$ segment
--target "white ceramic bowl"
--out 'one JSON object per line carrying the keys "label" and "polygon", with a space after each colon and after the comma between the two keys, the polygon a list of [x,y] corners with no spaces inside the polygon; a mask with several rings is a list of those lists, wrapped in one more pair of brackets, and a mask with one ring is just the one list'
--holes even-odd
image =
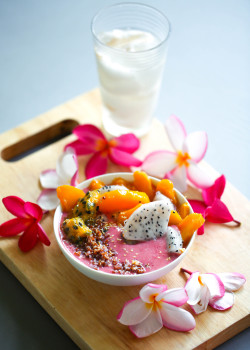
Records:
{"label": "white ceramic bowl", "polygon": [[[57,241],[61,250],[70,263],[77,269],[82,273],[90,278],[100,282],[112,285],[123,286],[127,286],[144,284],[155,280],[163,276],[175,268],[186,255],[190,249],[191,246],[195,238],[196,232],[192,237],[189,243],[184,252],[177,258],[173,261],[167,265],[159,269],[141,274],[133,275],[122,275],[114,274],[103,272],[99,270],[95,270],[89,267],[79,260],[71,253],[66,249],[62,242],[60,235],[60,225],[62,212],[60,204],[55,211],[54,220],[54,230]],[[95,178],[102,181],[106,184],[110,184],[112,180],[118,177],[121,177],[128,181],[133,181],[133,173],[112,173],[110,174],[102,175]],[[179,191],[175,190],[177,194],[180,205],[185,202],[190,203],[186,199]],[[78,188],[83,189],[88,187],[93,179],[90,179],[85,181],[78,185]],[[161,180],[151,177],[154,184],[156,184]],[[194,212],[189,204],[190,209],[190,214]]]}

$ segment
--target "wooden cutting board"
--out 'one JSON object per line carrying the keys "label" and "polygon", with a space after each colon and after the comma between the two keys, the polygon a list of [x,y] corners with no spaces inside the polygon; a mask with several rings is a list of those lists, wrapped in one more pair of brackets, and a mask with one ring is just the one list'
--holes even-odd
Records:
{"label": "wooden cutting board", "polygon": [[[235,293],[235,304],[231,310],[220,312],[209,309],[204,313],[196,317],[196,328],[188,333],[178,333],[164,328],[154,335],[143,339],[136,339],[126,327],[117,322],[116,317],[125,302],[137,296],[141,286],[131,287],[117,287],[102,284],[89,279],[73,268],[61,253],[54,237],[52,222],[53,212],[43,217],[42,224],[51,241],[51,247],[46,247],[39,244],[30,253],[22,253],[17,246],[18,237],[0,238],[0,259],[51,316],[81,349],[148,349],[187,349],[195,348],[204,349],[212,349],[246,328],[250,325],[249,311],[250,307],[250,253],[250,202],[228,182],[222,200],[228,205],[233,216],[242,222],[241,228],[230,225],[206,224],[204,235],[197,237],[188,256],[183,261],[181,265],[155,283],[167,284],[169,288],[185,286],[186,276],[179,272],[181,266],[193,271],[198,270],[202,272],[239,272],[244,274],[248,280],[244,287]],[[1,198],[10,195],[18,195],[26,201],[35,202],[40,192],[39,175],[42,170],[55,167],[56,161],[65,144],[74,140],[74,136],[70,135],[58,140],[59,136],[67,134],[76,124],[91,123],[101,127],[101,112],[99,91],[95,90],[70,101],[0,136],[1,160],[0,158]],[[161,122],[155,120],[150,133],[141,139],[141,147],[136,155],[141,159],[149,152],[158,149],[171,149]],[[1,223],[12,217],[0,203]],[[81,167],[81,180],[84,180],[84,169],[88,156],[80,157]],[[19,153],[28,151],[32,146],[36,152],[18,160]],[[204,167],[215,179],[218,175],[211,167],[204,163]],[[109,172],[124,171],[128,169],[110,165]],[[189,188],[189,195],[199,199],[199,191]],[[37,150],[38,144],[46,144],[44,148]],[[50,143],[51,138],[57,139],[55,143]],[[17,161],[10,161],[14,156]]]}

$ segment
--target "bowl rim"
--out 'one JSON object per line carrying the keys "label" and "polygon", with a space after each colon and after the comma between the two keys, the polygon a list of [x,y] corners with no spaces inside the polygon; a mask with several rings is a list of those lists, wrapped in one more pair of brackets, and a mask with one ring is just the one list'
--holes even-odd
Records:
{"label": "bowl rim", "polygon": [[[73,259],[74,263],[79,266],[79,269],[89,271],[90,274],[97,276],[101,276],[112,279],[117,280],[135,280],[142,276],[146,278],[154,275],[156,272],[160,274],[160,272],[168,268],[170,268],[171,264],[177,266],[179,260],[182,260],[187,253],[191,247],[195,238],[197,230],[195,231],[186,248],[184,252],[175,259],[169,263],[158,269],[140,274],[134,274],[136,275],[129,274],[125,275],[115,274],[94,269],[88,266],[78,259],[71,253],[69,252],[63,244],[60,235],[60,226],[61,218],[63,213],[62,211],[61,204],[59,204],[56,209],[54,214],[53,223],[54,233],[58,244],[61,250],[67,258],[68,256],[71,261]],[[90,183],[93,179],[101,179],[105,184],[105,179],[112,177],[122,177],[133,176],[133,172],[115,172],[97,176],[83,181],[75,187],[82,189],[88,187]],[[183,202],[188,203],[190,209],[190,213],[193,213],[193,210],[190,204],[184,195],[174,188],[175,192],[177,193],[178,197],[182,198]],[[162,180],[148,175],[152,181],[156,183]],[[157,278],[152,278],[153,280]],[[164,275],[164,273],[161,274]]]}

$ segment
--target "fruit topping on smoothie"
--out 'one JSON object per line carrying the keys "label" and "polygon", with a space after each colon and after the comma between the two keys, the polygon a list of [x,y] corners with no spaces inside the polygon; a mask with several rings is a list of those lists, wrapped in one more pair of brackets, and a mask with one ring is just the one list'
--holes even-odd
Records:
{"label": "fruit topping on smoothie", "polygon": [[148,272],[162,267],[177,258],[185,249],[196,230],[203,224],[204,220],[201,214],[190,214],[190,206],[186,203],[179,203],[178,198],[171,181],[165,179],[158,182],[155,186],[146,173],[137,171],[134,174],[134,181],[129,182],[121,178],[114,179],[111,184],[105,184],[96,179],[92,180],[88,188],[83,191],[71,186],[62,186],[57,189],[63,212],[61,226],[61,237],[66,247],[79,259],[91,268],[98,269],[108,273],[131,274],[138,274]]}
{"label": "fruit topping on smoothie", "polygon": [[161,201],[151,202],[140,206],[128,219],[125,224],[123,234],[124,238],[128,240],[137,240],[142,241],[156,239],[162,236],[166,233],[169,219],[171,211],[168,201]]}

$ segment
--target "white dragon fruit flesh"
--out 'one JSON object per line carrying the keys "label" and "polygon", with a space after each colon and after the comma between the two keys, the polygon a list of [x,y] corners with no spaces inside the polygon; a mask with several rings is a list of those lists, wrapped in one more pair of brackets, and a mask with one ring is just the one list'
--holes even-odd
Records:
{"label": "white dragon fruit flesh", "polygon": [[160,191],[157,191],[153,200],[153,201],[157,201],[164,200],[169,202],[169,207],[170,205],[171,210],[176,210],[176,207],[175,206],[170,199],[171,198],[169,198],[161,193]]}
{"label": "white dragon fruit flesh", "polygon": [[161,200],[144,204],[134,211],[134,212],[128,219],[125,223],[123,234],[124,238],[128,240],[138,240],[142,241],[155,239],[162,236],[166,233],[168,225],[169,217],[172,209],[169,202],[165,200]]}
{"label": "white dragon fruit flesh", "polygon": [[181,248],[183,248],[183,242],[181,234],[177,226],[168,226],[166,234],[167,247],[167,251],[170,253],[181,253]]}
{"label": "white dragon fruit flesh", "polygon": [[124,186],[118,185],[108,185],[104,186],[99,189],[98,188],[98,192],[102,195],[104,193],[117,190],[121,190],[128,189]]}

